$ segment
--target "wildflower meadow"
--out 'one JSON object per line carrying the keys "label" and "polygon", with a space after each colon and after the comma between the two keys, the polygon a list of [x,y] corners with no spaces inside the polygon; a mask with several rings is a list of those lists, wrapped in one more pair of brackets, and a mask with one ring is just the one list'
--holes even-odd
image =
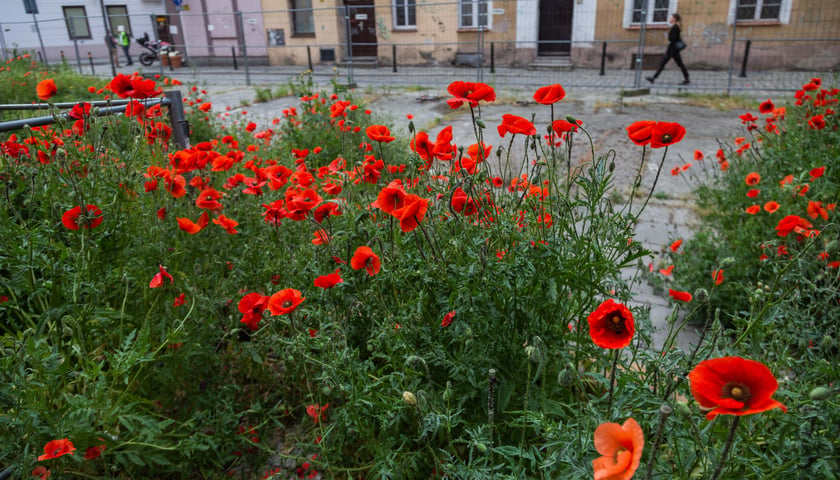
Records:
{"label": "wildflower meadow", "polygon": [[[545,125],[508,113],[498,125],[484,121],[481,108],[496,101],[496,88],[479,82],[452,82],[448,107],[469,110],[475,138],[467,144],[454,144],[451,125],[432,135],[410,122],[370,110],[347,91],[318,89],[305,75],[292,86],[300,101],[261,126],[247,117],[226,124],[210,113],[214,102],[201,89],[172,79],[121,74],[109,80],[80,77],[19,57],[0,67],[0,91],[9,103],[45,103],[56,124],[0,133],[0,335],[0,470],[13,478],[456,479],[835,479],[840,468],[840,409],[837,404],[840,249],[835,218],[840,184],[837,90],[811,78],[795,96],[770,99],[742,115],[744,128],[672,172],[662,171],[669,148],[693,133],[663,117],[628,121],[625,139],[634,156],[597,151],[583,119],[564,107],[564,87],[550,84],[527,94],[552,120]],[[686,180],[696,186],[701,229],[658,253],[634,239],[634,225],[660,183]],[[668,289],[673,307],[666,344],[656,347],[648,308],[631,304],[639,280]],[[166,108],[148,103],[169,89],[181,89],[190,130],[190,147],[177,148]],[[615,194],[613,172],[619,161],[639,171],[629,196]],[[674,347],[678,332],[691,324],[702,332],[689,352]],[[123,114],[101,116],[93,100],[129,100]],[[647,269],[647,259],[659,255],[672,266],[666,276]],[[395,121],[408,123],[409,136],[396,135]],[[36,114],[3,111],[2,121]],[[501,145],[487,144],[487,131],[499,133]],[[657,170],[655,180],[641,174],[648,166]],[[76,104],[60,113],[57,101]]]}

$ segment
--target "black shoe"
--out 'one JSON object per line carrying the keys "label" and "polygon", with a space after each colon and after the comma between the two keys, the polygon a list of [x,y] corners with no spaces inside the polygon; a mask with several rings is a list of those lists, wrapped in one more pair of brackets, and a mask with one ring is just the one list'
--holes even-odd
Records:
{"label": "black shoe", "polygon": [[682,83],[681,81],[681,85],[686,85],[690,84],[690,80],[689,79],[685,79]]}
{"label": "black shoe", "polygon": [[651,77],[649,76],[644,78],[652,84],[655,82],[655,77]]}

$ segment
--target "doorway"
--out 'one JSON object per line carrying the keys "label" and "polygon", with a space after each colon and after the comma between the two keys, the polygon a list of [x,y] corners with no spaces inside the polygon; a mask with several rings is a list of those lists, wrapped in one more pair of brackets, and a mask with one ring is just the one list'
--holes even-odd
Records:
{"label": "doorway", "polygon": [[345,0],[349,15],[350,41],[350,57],[377,57],[377,45],[376,22],[374,4],[374,0]]}
{"label": "doorway", "polygon": [[567,56],[571,54],[572,24],[574,5],[574,0],[539,0],[539,22],[537,55],[542,56]]}

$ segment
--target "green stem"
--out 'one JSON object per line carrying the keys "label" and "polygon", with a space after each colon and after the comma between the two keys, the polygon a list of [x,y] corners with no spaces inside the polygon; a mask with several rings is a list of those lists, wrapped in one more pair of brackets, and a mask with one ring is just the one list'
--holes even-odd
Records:
{"label": "green stem", "polygon": [[712,480],[716,480],[719,478],[727,459],[729,452],[734,441],[735,433],[740,420],[740,416],[734,416],[730,428],[729,434],[723,449],[719,463],[711,479]]}

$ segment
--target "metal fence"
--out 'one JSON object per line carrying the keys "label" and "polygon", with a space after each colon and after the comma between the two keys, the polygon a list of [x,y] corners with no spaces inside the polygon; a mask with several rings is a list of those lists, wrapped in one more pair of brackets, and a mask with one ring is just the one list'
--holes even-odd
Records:
{"label": "metal fence", "polygon": [[[613,88],[636,88],[649,85],[644,79],[656,70],[666,49],[671,0],[618,0],[610,3],[587,0],[466,0],[415,3],[411,0],[393,0],[386,4],[363,0],[348,0],[336,6],[290,0],[289,5],[314,5],[310,7],[224,13],[188,11],[131,17],[135,38],[148,29],[152,38],[169,41],[185,60],[178,76],[224,75],[229,82],[273,83],[305,70],[346,83],[439,85],[457,79],[491,82],[498,85],[536,85],[557,82],[565,85]],[[756,2],[681,0],[682,38],[689,47],[681,54],[691,76],[691,89],[719,91],[797,89],[804,72],[831,78],[840,68],[840,8],[837,1],[798,0],[777,2],[778,10],[745,6]],[[79,48],[78,42],[61,55],[82,70],[108,57],[103,41]],[[682,88],[680,71],[670,62],[656,83],[656,88]],[[88,17],[89,25],[104,25],[103,17]],[[133,43],[132,50],[139,54],[140,47]],[[163,65],[151,67],[165,73]],[[0,22],[0,31],[11,24]],[[7,44],[3,55],[11,54]]]}

